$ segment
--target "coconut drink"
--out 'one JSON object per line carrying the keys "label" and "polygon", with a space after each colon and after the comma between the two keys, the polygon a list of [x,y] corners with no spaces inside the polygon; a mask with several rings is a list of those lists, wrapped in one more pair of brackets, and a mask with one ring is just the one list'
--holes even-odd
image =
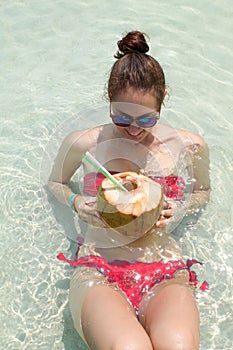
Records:
{"label": "coconut drink", "polygon": [[127,189],[127,192],[122,191],[107,178],[103,180],[98,192],[97,201],[98,210],[103,221],[112,229],[123,235],[138,238],[148,232],[156,223],[163,207],[163,194],[161,185],[155,182],[144,175],[133,172],[126,172],[113,175],[117,181]]}

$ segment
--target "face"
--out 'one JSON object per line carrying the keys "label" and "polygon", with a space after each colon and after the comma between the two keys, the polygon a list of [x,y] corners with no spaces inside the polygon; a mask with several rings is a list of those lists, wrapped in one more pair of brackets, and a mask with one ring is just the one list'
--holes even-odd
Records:
{"label": "face", "polygon": [[[160,108],[157,104],[157,99],[149,93],[145,93],[129,90],[127,93],[118,95],[110,105],[112,120],[118,122],[116,126],[123,136],[127,138],[135,141],[140,142],[144,139],[149,135],[151,135],[152,128],[156,127],[156,124],[159,118]],[[124,116],[124,119],[122,121],[126,123],[127,126],[123,126],[123,123],[121,125],[121,119],[113,116]]]}

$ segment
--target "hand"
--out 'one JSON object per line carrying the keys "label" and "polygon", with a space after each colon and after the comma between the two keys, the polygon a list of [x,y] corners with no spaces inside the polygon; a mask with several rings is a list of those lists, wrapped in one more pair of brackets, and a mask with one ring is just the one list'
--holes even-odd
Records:
{"label": "hand", "polygon": [[107,226],[101,218],[97,209],[96,197],[81,196],[76,199],[75,204],[76,211],[78,212],[79,216],[82,220],[87,222],[88,224],[99,227],[107,227]]}
{"label": "hand", "polygon": [[162,228],[160,227],[164,227],[169,224],[169,220],[173,215],[174,209],[176,206],[175,202],[173,201],[166,201],[168,200],[164,201],[164,204],[162,212],[161,212],[159,220],[156,222],[155,227]]}

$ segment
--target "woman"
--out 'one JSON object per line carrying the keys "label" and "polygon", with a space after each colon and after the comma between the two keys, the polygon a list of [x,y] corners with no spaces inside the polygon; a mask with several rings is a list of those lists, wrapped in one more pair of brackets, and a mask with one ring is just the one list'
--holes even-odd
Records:
{"label": "woman", "polygon": [[[192,192],[186,208],[189,214],[201,209],[208,201],[210,189],[208,150],[207,146],[201,137],[191,132],[172,128],[158,123],[162,106],[166,92],[165,78],[162,68],[154,58],[147,54],[149,48],[143,33],[136,30],[127,34],[118,44],[117,60],[112,68],[108,83],[108,94],[110,102],[110,115],[112,123],[72,133],[66,137],[59,151],[50,177],[49,188],[59,201],[72,207],[82,219],[88,222],[93,233],[93,225],[100,230],[104,226],[96,209],[95,197],[89,197],[74,194],[67,183],[82,163],[82,155],[89,151],[94,154],[109,171],[116,172],[133,171],[137,172],[142,171],[146,175],[156,179],[169,179],[175,172],[179,174],[180,159],[185,156],[192,174],[191,188]],[[154,284],[135,307],[119,284],[109,282],[108,276],[92,267],[75,270],[70,289],[70,305],[75,327],[91,349],[159,349],[181,349],[194,350],[199,348],[199,319],[197,307],[189,281],[189,272],[185,269],[179,269],[167,279]],[[115,259],[127,261],[131,263],[137,261],[151,263],[158,261],[172,261],[180,259],[180,251],[175,242],[166,235],[161,234],[163,228],[167,226],[174,216],[179,202],[179,192],[177,198],[167,192],[163,210],[152,234],[120,247],[102,247],[98,244],[85,244],[80,248],[79,257],[98,256],[110,262]],[[84,180],[84,194],[89,194],[85,187]],[[84,169],[87,174],[88,168],[84,163]]]}

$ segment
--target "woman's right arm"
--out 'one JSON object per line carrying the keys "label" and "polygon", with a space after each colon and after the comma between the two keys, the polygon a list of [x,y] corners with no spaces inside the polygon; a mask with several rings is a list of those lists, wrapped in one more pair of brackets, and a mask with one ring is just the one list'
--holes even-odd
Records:
{"label": "woman's right arm", "polygon": [[60,148],[57,156],[55,160],[53,168],[49,178],[48,187],[52,194],[56,197],[58,201],[64,204],[69,205],[70,198],[73,193],[71,189],[69,188],[68,183],[71,178],[75,172],[80,166],[82,161],[82,154],[86,152],[86,150],[90,148],[90,129],[89,131],[75,132],[68,135],[64,140]]}
{"label": "woman's right arm", "polygon": [[[94,129],[89,129],[85,131],[72,133],[67,136],[63,142],[56,157],[52,171],[48,183],[48,187],[52,194],[56,197],[58,201],[69,206],[70,206],[70,197],[75,194],[67,184],[75,172],[80,166],[82,162],[82,154],[86,153],[86,151],[91,149],[95,145],[98,138],[99,132],[98,128]],[[105,226],[99,216],[96,206],[96,197],[85,197],[80,195],[75,197],[72,206],[78,213],[80,218],[92,225],[100,227]]]}

